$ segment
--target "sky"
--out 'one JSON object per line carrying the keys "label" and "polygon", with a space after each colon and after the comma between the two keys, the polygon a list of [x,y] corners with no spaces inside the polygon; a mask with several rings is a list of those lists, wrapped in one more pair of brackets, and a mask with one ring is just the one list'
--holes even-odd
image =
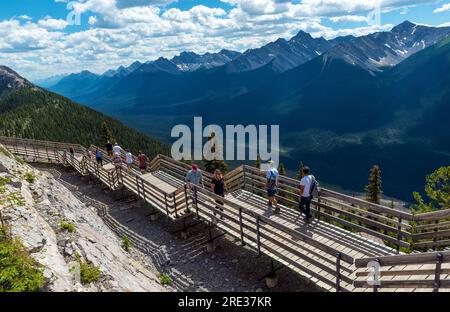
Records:
{"label": "sky", "polygon": [[305,31],[316,37],[322,36],[328,39],[343,35],[359,36],[378,31],[387,31],[404,20],[432,26],[450,26],[450,0],[198,0],[17,0],[0,2],[0,65],[9,66],[31,81],[57,75],[89,70],[98,73],[124,65],[128,65],[137,60],[144,62],[163,57],[170,58],[184,51],[192,51],[197,53],[216,52],[225,49],[240,51],[258,47],[280,38],[289,39],[301,30]]}

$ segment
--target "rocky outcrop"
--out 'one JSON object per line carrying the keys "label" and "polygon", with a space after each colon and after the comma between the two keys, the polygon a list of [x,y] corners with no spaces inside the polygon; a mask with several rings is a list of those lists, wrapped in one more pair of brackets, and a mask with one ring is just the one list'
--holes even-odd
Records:
{"label": "rocky outcrop", "polygon": [[[56,180],[48,173],[39,171],[26,164],[19,163],[12,156],[0,152],[0,177],[8,178],[7,192],[17,192],[25,204],[8,207],[1,207],[4,219],[9,223],[13,236],[18,237],[36,260],[45,267],[44,274],[47,280],[46,291],[162,291],[165,289],[158,282],[155,274],[144,267],[121,248],[121,242],[113,232],[103,223],[102,219],[98,217],[95,209],[86,205],[74,196],[66,187]],[[77,259],[98,266],[101,272],[100,279],[90,284],[82,284],[75,278],[70,268]],[[61,228],[61,222],[75,225],[75,231],[70,232]]]}

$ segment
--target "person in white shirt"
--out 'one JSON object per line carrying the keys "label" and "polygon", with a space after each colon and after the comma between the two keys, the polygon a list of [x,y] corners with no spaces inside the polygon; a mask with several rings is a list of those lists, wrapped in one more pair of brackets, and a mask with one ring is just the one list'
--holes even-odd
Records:
{"label": "person in white shirt", "polygon": [[134,160],[133,162],[133,157],[132,153],[128,150],[126,152],[126,163],[128,171],[131,171],[132,167]]}
{"label": "person in white shirt", "polygon": [[314,176],[310,172],[310,168],[306,166],[303,169],[303,176],[300,182],[300,187],[299,185],[300,193],[300,197],[299,208],[305,215],[305,222],[308,223],[311,221],[312,217],[310,207],[311,202],[312,198],[311,194],[312,190],[315,185],[315,180]]}
{"label": "person in white shirt", "polygon": [[122,148],[118,145],[117,141],[114,145],[113,150],[113,154],[117,154],[116,153],[120,155],[122,151]]}

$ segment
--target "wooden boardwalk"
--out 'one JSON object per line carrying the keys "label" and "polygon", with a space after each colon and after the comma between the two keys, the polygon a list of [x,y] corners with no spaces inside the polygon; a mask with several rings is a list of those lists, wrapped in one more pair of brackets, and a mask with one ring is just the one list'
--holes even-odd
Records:
{"label": "wooden boardwalk", "polygon": [[[93,175],[114,191],[124,187],[138,196],[170,219],[175,220],[187,215],[191,215],[229,234],[245,245],[308,278],[322,288],[331,291],[402,291],[449,290],[450,258],[449,252],[422,253],[407,255],[400,253],[398,249],[410,247],[409,239],[414,240],[409,220],[422,219],[426,221],[421,227],[428,229],[430,219],[438,217],[428,215],[414,216],[381,206],[375,205],[328,190],[321,191],[322,196],[313,202],[314,221],[310,224],[304,224],[302,215],[295,208],[296,181],[282,177],[279,198],[281,213],[276,215],[269,210],[264,195],[264,175],[255,168],[242,166],[232,171],[225,176],[230,191],[225,198],[219,197],[209,191],[211,175],[205,173],[206,189],[198,188],[194,195],[193,187],[183,181],[189,166],[160,155],[151,161],[148,172],[143,175],[135,165],[130,170],[123,165],[115,168],[108,157],[104,157],[104,165],[99,167],[89,155],[88,149],[93,153],[97,147],[93,146],[87,149],[78,145],[0,137],[0,141],[14,154],[25,157],[29,161],[58,163],[75,168],[81,175]],[[373,270],[366,268],[371,259],[381,265],[381,285],[373,287],[367,283],[367,277]],[[425,231],[418,234],[417,244],[431,244],[423,240],[431,235]],[[439,227],[438,235],[445,235],[445,219]],[[433,238],[434,244],[444,244],[445,240]],[[448,218],[447,212],[440,212],[439,218]],[[74,155],[68,153],[69,148],[74,149]],[[392,247],[386,246],[383,241],[390,243]]]}

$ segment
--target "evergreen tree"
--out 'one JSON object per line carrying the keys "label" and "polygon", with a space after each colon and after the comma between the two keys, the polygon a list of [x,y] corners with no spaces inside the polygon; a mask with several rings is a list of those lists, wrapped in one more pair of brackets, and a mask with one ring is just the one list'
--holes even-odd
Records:
{"label": "evergreen tree", "polygon": [[446,167],[442,167],[438,169],[426,177],[425,193],[430,200],[427,204],[419,192],[414,192],[413,195],[417,203],[417,204],[414,208],[415,211],[420,213],[434,211],[440,209],[450,209],[450,166]]}
{"label": "evergreen tree", "polygon": [[286,171],[284,165],[285,164],[280,163],[279,167],[278,168],[279,174],[282,176],[286,176]]}
{"label": "evergreen tree", "polygon": [[105,145],[109,140],[112,144],[113,139],[112,134],[106,122],[103,122],[101,126],[102,140],[102,141]]}
{"label": "evergreen tree", "polygon": [[256,161],[255,166],[257,169],[261,169],[261,159],[259,154],[258,152]]}
{"label": "evergreen tree", "polygon": [[303,171],[304,165],[302,161],[299,166],[299,168],[298,172],[296,176],[296,179],[301,180],[303,177]]}
{"label": "evergreen tree", "polygon": [[381,171],[378,165],[374,165],[370,171],[369,178],[369,184],[365,187],[366,195],[366,199],[371,202],[377,204],[381,204],[382,184],[381,175]]}
{"label": "evergreen tree", "polygon": [[[204,170],[205,170],[210,173],[214,173],[215,169],[220,169],[224,175],[228,170],[228,166],[224,160],[220,160],[220,159],[215,158],[211,160],[209,160],[203,159],[202,163]],[[208,136],[208,141],[212,140],[215,136],[215,133],[211,133],[209,137]],[[217,147],[214,145],[211,149],[211,153],[215,153]]]}

